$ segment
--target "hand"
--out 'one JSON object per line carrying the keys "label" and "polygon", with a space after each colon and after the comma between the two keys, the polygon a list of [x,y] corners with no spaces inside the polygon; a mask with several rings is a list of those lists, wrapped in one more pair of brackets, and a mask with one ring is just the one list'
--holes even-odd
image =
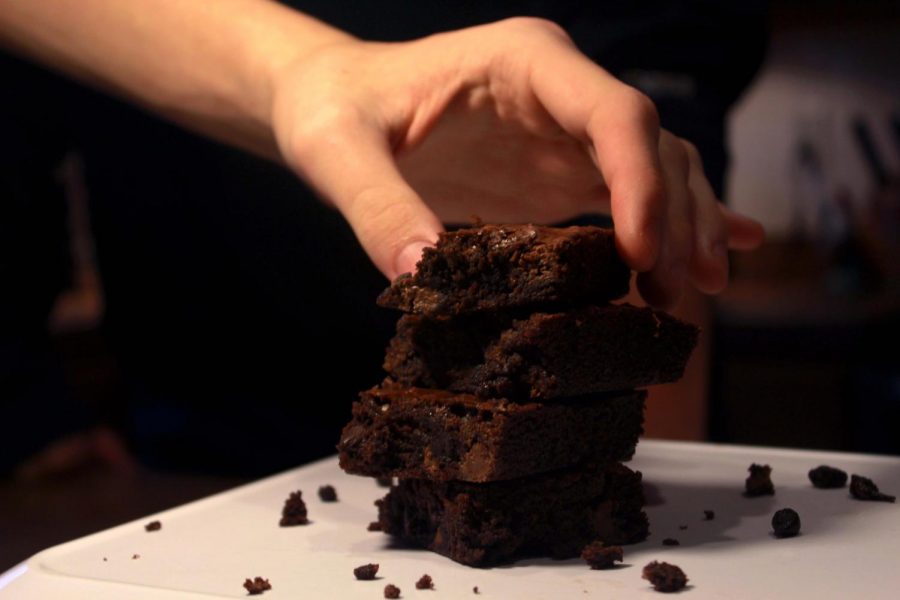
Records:
{"label": "hand", "polygon": [[473,214],[491,222],[555,222],[586,213],[612,213],[620,255],[639,274],[638,287],[648,303],[666,307],[676,302],[686,281],[707,293],[719,292],[728,281],[727,249],[751,249],[763,240],[760,224],[724,209],[717,201],[703,173],[699,155],[692,145],[662,129],[652,102],[584,57],[559,27],[543,20],[519,18],[401,43],[370,43],[349,39],[322,47],[283,67],[274,78],[272,120],[277,142],[286,162],[340,210],[379,269],[389,278],[413,270],[423,247],[434,242],[443,222],[467,222]]}

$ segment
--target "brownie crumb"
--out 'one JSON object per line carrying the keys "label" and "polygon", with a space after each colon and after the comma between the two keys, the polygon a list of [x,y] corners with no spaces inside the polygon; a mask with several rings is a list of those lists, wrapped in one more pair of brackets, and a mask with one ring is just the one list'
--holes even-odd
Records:
{"label": "brownie crumb", "polygon": [[105,562],[109,561],[108,560],[107,557],[103,557],[102,561],[103,560]]}
{"label": "brownie crumb", "polygon": [[289,497],[285,501],[282,511],[282,516],[279,523],[281,527],[287,526],[304,525],[309,523],[307,516],[307,509],[305,503],[302,499],[302,492],[298,490],[290,493]]}
{"label": "brownie crumb", "polygon": [[799,516],[797,512],[790,508],[784,508],[775,512],[771,522],[774,533],[777,538],[784,538],[798,536],[801,524]]}
{"label": "brownie crumb", "polygon": [[393,477],[376,477],[376,483],[381,487],[391,487],[393,481]]}
{"label": "brownie crumb", "polygon": [[881,492],[876,484],[871,479],[854,474],[851,476],[850,493],[855,499],[867,501],[880,501],[892,503],[896,501],[896,497]]}
{"label": "brownie crumb", "polygon": [[679,546],[680,544],[679,540],[678,540],[674,538],[666,538],[662,540],[662,545],[667,546]]}
{"label": "brownie crumb", "polygon": [[473,589],[473,593],[475,594],[480,594],[478,586],[474,586]]}
{"label": "brownie crumb", "polygon": [[401,590],[396,586],[392,584],[387,584],[384,589],[384,598],[389,599],[396,599],[400,598]]}
{"label": "brownie crumb", "polygon": [[330,485],[326,485],[320,487],[318,491],[319,498],[324,502],[337,502],[338,500],[335,488]]}
{"label": "brownie crumb", "polygon": [[688,529],[688,526],[686,525],[679,525],[679,530],[681,530],[683,531]]}
{"label": "brownie crumb", "polygon": [[371,521],[367,527],[368,532],[369,531],[382,531],[382,526],[380,522],[381,521]]}
{"label": "brownie crumb", "polygon": [[434,589],[434,584],[432,578],[427,574],[423,574],[422,576],[415,584],[416,589],[423,590],[429,589],[432,590]]}
{"label": "brownie crumb", "polygon": [[132,555],[132,560],[135,560],[140,558],[140,555],[135,553],[135,554]]}
{"label": "brownie crumb", "polygon": [[272,588],[268,580],[261,577],[256,577],[253,579],[246,579],[243,586],[247,591],[249,595],[258,595]]}
{"label": "brownie crumb", "polygon": [[591,569],[600,570],[612,568],[615,562],[623,562],[623,549],[619,546],[606,546],[600,541],[596,541],[585,546],[581,553],[581,557],[589,565]]}
{"label": "brownie crumb", "polygon": [[379,564],[370,564],[362,565],[353,569],[353,573],[357,580],[374,580],[379,568]]}
{"label": "brownie crumb", "polygon": [[754,497],[766,495],[774,495],[774,487],[771,478],[771,474],[772,468],[768,465],[760,465],[753,463],[747,470],[751,473],[746,480],[745,489],[745,496],[750,497]]}
{"label": "brownie crumb", "polygon": [[847,482],[848,476],[845,471],[825,465],[822,465],[809,471],[808,476],[814,487],[822,489],[828,489],[841,488],[845,486]]}
{"label": "brownie crumb", "polygon": [[684,572],[677,566],[664,562],[653,561],[645,566],[643,569],[642,577],[650,582],[656,591],[663,592],[675,592],[684,588],[688,580]]}
{"label": "brownie crumb", "polygon": [[162,526],[161,522],[159,520],[150,522],[145,525],[145,530],[148,532],[152,532],[161,530]]}
{"label": "brownie crumb", "polygon": [[714,520],[715,518],[715,512],[712,510],[708,510],[708,509],[703,511],[704,515],[704,520],[709,521]]}

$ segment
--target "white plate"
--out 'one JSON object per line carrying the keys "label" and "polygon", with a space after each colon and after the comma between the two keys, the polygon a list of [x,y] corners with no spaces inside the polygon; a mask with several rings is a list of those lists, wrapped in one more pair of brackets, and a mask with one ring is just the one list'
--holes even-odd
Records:
{"label": "white plate", "polygon": [[[378,600],[387,582],[401,587],[404,598],[660,598],[641,577],[641,567],[653,559],[679,564],[691,580],[686,593],[691,599],[830,598],[900,598],[900,504],[853,501],[846,490],[815,490],[808,481],[807,470],[824,463],[872,478],[887,493],[900,494],[900,458],[684,443],[643,441],[631,467],[643,471],[648,488],[651,537],[644,543],[625,548],[625,567],[607,571],[590,571],[582,561],[527,560],[508,567],[485,570],[469,568],[427,551],[389,548],[386,535],[365,530],[375,516],[374,500],[386,492],[370,479],[345,475],[333,457],[277,476],[46,550],[0,577],[0,599],[111,599],[232,598],[247,597],[242,585],[245,577],[264,576],[274,588],[260,597],[264,600],[352,598]],[[771,464],[777,496],[748,499],[741,495],[747,467],[752,461]],[[285,497],[295,489],[303,490],[312,524],[281,529],[277,523]],[[802,516],[801,536],[789,539],[774,539],[769,522],[775,509],[792,506]],[[367,562],[380,563],[378,581],[355,581],[351,569]],[[334,484],[341,501],[330,504],[319,501],[316,491],[321,484]],[[425,572],[435,581],[436,591],[417,591],[413,583]],[[143,525],[158,518],[163,530],[147,534]],[[663,547],[660,541],[668,536],[681,540],[679,547]],[[715,520],[703,520],[703,509],[715,510]]]}

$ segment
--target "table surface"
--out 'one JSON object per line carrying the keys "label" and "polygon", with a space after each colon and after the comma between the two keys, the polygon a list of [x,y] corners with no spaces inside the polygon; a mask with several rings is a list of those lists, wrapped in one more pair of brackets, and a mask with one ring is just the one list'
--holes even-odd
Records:
{"label": "table surface", "polygon": [[[472,597],[475,585],[483,598],[658,598],[641,575],[642,566],[653,559],[680,565],[691,579],[685,592],[692,598],[894,598],[900,587],[900,504],[855,501],[846,490],[817,490],[808,482],[807,470],[824,463],[872,478],[886,493],[900,493],[900,458],[689,443],[643,441],[631,466],[644,472],[652,534],[644,543],[626,547],[624,565],[609,571],[592,571],[580,560],[529,559],[507,567],[485,570],[466,567],[427,551],[393,547],[385,534],[365,531],[376,512],[372,502],[386,492],[370,479],[342,474],[334,457],[46,550],[0,576],[0,599],[64,598],[119,599],[246,597],[242,584],[246,577],[268,577],[273,587],[263,598],[380,598],[387,582],[402,588],[404,598]],[[745,499],[741,493],[750,462],[771,464],[776,496]],[[303,490],[312,522],[308,526],[283,528],[276,525],[286,495],[296,489]],[[770,516],[781,507],[792,507],[802,516],[801,536],[778,540],[771,535]],[[355,581],[351,569],[368,561],[380,564],[378,581]],[[334,484],[340,498],[338,503],[322,503],[315,492],[322,484]],[[414,583],[424,572],[433,576],[435,591],[416,591]],[[162,522],[162,530],[148,534],[142,525],[156,518]],[[661,546],[662,538],[680,539],[680,546]],[[703,509],[715,510],[715,520],[704,521]]]}

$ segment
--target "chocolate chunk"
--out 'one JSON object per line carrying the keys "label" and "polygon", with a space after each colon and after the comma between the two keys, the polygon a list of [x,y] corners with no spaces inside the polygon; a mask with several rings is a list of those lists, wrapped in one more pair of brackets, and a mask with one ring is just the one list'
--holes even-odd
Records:
{"label": "chocolate chunk", "polygon": [[304,525],[309,523],[307,516],[307,509],[305,503],[302,499],[302,491],[298,491],[292,492],[286,500],[282,512],[282,516],[279,522],[280,526],[287,526]]}
{"label": "chocolate chunk", "polygon": [[847,481],[848,476],[845,471],[825,465],[822,465],[809,471],[808,475],[810,480],[815,487],[822,489],[841,488],[845,486]]}
{"label": "chocolate chunk", "polygon": [[851,495],[857,500],[872,501],[895,502],[896,496],[886,494],[881,492],[876,484],[871,479],[854,474],[851,476],[850,491]]}
{"label": "chocolate chunk", "polygon": [[424,590],[429,589],[434,589],[434,584],[432,578],[427,574],[423,574],[422,576],[415,584],[416,589]]}
{"label": "chocolate chunk", "polygon": [[371,521],[367,527],[367,531],[373,532],[378,531],[382,531],[382,526],[380,522],[378,521]]}
{"label": "chocolate chunk", "polygon": [[774,495],[774,487],[771,478],[771,474],[772,468],[768,465],[760,465],[753,463],[748,470],[750,474],[746,480],[745,487],[745,496],[750,497],[755,497],[765,495]]}
{"label": "chocolate chunk", "polygon": [[715,518],[715,512],[712,510],[708,510],[708,509],[703,511],[704,515],[704,520],[709,521],[714,520]]}
{"label": "chocolate chunk", "polygon": [[784,538],[797,536],[800,530],[801,524],[799,516],[797,512],[790,508],[784,508],[775,512],[771,522],[774,533],[777,538]]}
{"label": "chocolate chunk", "polygon": [[667,546],[678,546],[681,544],[680,543],[677,539],[673,538],[666,538],[662,540],[662,545]]}
{"label": "chocolate chunk", "polygon": [[318,492],[319,498],[324,502],[337,502],[338,498],[334,487],[330,485],[327,485],[319,487]]}
{"label": "chocolate chunk", "polygon": [[595,541],[584,547],[581,553],[581,558],[587,562],[591,569],[600,570],[612,568],[615,562],[623,562],[623,549],[619,546],[606,546],[600,541]]}
{"label": "chocolate chunk", "polygon": [[396,599],[400,598],[401,589],[392,584],[387,584],[384,589],[384,598],[389,599]]}
{"label": "chocolate chunk", "polygon": [[247,591],[249,595],[257,595],[261,594],[265,591],[272,589],[272,587],[267,579],[256,577],[253,579],[246,579],[243,586]]}
{"label": "chocolate chunk", "polygon": [[684,588],[688,580],[684,572],[677,566],[664,562],[653,561],[645,566],[643,569],[642,577],[650,582],[656,591],[663,592],[675,592]]}
{"label": "chocolate chunk", "polygon": [[148,532],[159,531],[163,526],[159,520],[150,522],[145,525],[145,530]]}
{"label": "chocolate chunk", "polygon": [[374,580],[379,568],[379,564],[371,564],[362,565],[353,569],[353,573],[357,580]]}

